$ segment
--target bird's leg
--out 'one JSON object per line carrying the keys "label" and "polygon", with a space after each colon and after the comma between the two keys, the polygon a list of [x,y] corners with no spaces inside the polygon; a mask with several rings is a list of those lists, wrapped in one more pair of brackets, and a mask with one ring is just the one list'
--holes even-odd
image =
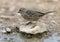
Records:
{"label": "bird's leg", "polygon": [[38,22],[34,21],[29,21],[25,24],[27,25],[32,24],[36,24]]}
{"label": "bird's leg", "polygon": [[31,21],[29,21],[25,24],[27,25],[32,24]]}

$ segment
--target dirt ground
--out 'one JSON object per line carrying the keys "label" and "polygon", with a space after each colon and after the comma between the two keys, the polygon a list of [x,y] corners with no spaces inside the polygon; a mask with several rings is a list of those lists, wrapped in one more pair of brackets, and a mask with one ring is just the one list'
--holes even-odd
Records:
{"label": "dirt ground", "polygon": [[[0,0],[0,42],[60,42],[60,0]],[[13,27],[15,26],[13,25],[19,26],[20,25],[20,21],[18,20],[20,20],[20,16],[19,16],[18,12],[20,8],[25,8],[30,10],[34,10],[42,12],[55,11],[54,13],[49,14],[45,16],[41,19],[40,18],[40,22],[42,22],[46,24],[46,28],[50,30],[51,32],[46,35],[48,36],[44,35],[42,38],[38,38],[34,37],[29,39],[24,37],[24,36],[21,35],[21,33],[17,33],[15,32],[11,34],[2,34],[2,32],[1,31],[5,28],[10,27],[8,26]],[[41,37],[41,35],[38,35],[38,37]],[[24,33],[24,35],[25,35],[25,34]]]}

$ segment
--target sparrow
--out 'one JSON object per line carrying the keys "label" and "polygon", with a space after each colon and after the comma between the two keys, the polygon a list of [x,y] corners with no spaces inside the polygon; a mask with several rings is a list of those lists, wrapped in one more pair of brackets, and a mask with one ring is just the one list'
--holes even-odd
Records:
{"label": "sparrow", "polygon": [[21,9],[17,12],[20,13],[21,13],[22,17],[27,20],[30,21],[35,21],[39,20],[39,18],[49,13],[54,12],[52,11],[46,12],[46,13],[35,11],[24,8],[19,8]]}

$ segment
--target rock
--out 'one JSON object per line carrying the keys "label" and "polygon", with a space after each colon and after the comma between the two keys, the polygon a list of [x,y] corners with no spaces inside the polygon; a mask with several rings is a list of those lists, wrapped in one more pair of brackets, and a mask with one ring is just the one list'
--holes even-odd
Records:
{"label": "rock", "polygon": [[11,29],[10,28],[6,28],[7,33],[8,32],[11,32]]}
{"label": "rock", "polygon": [[4,34],[8,34],[12,32],[10,28],[5,28],[7,29],[2,30],[3,35]]}
{"label": "rock", "polygon": [[28,25],[24,25],[20,26],[19,30],[22,32],[33,34],[42,33],[46,31],[48,31],[46,27],[42,22],[39,27],[39,25],[32,25],[34,24]]}

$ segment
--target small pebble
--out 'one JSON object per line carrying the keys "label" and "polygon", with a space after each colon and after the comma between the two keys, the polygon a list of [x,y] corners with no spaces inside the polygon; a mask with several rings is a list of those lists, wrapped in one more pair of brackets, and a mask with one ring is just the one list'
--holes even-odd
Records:
{"label": "small pebble", "polygon": [[7,33],[8,32],[11,32],[11,29],[10,28],[6,28]]}
{"label": "small pebble", "polygon": [[4,29],[6,30],[2,30],[2,33],[5,34],[11,33],[11,29],[9,28]]}

